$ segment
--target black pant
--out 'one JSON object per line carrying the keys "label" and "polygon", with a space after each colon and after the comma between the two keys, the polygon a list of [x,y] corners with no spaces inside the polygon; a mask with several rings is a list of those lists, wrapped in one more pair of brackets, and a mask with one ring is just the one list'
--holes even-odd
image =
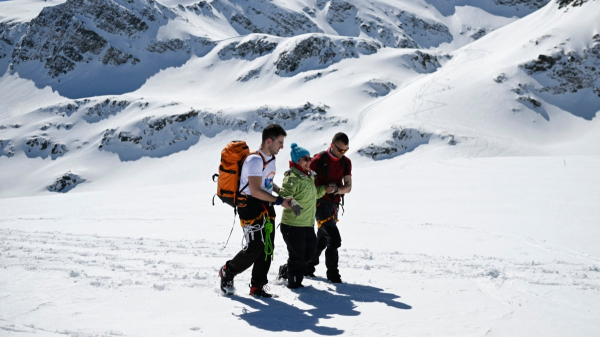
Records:
{"label": "black pant", "polygon": [[319,200],[317,205],[316,218],[318,222],[329,218],[329,220],[322,224],[317,233],[317,245],[315,253],[312,259],[308,264],[306,268],[305,274],[311,274],[315,272],[315,266],[319,264],[319,258],[324,249],[325,251],[325,263],[327,270],[327,278],[335,280],[340,278],[338,266],[339,257],[338,254],[338,248],[341,247],[341,237],[337,225],[339,205],[330,202]]}
{"label": "black pant", "polygon": [[[251,266],[253,266],[252,271],[251,286],[261,287],[268,283],[267,275],[272,261],[272,255],[267,257],[264,251],[265,245],[262,238],[266,239],[265,227],[260,231],[256,231],[253,236],[249,235],[246,249],[239,251],[233,259],[226,262],[227,277],[231,279],[236,275],[243,272]],[[273,224],[275,220],[275,212],[274,207],[265,202],[255,198],[249,197],[247,206],[238,209],[241,220],[252,220],[258,218],[262,212],[264,212],[266,208]],[[263,223],[263,218],[261,217],[247,226]],[[270,236],[274,246],[275,233],[274,229]]]}
{"label": "black pant", "polygon": [[287,269],[288,287],[292,288],[296,288],[301,285],[306,271],[306,267],[308,263],[312,258],[315,252],[317,240],[315,233],[314,227],[303,227],[291,226],[281,223],[280,226],[281,233],[286,244],[288,252]]}

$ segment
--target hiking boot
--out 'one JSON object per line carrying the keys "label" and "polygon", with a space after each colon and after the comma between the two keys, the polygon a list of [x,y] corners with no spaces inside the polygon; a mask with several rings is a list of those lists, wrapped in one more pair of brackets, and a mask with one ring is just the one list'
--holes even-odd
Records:
{"label": "hiking boot", "polygon": [[255,286],[251,286],[250,291],[250,295],[257,297],[261,297],[270,298],[274,295],[267,293],[268,288],[266,285],[261,287]]}
{"label": "hiking boot", "polygon": [[233,278],[232,280],[227,277],[226,266],[225,264],[220,270],[219,272],[220,282],[220,288],[224,296],[225,295],[233,295],[235,291]]}
{"label": "hiking boot", "polygon": [[304,274],[305,277],[314,278],[316,278],[315,274],[313,273],[315,272],[309,273],[308,272]]}
{"label": "hiking boot", "polygon": [[329,277],[327,278],[330,282],[335,283],[343,283],[341,279],[341,276],[337,275],[339,276]]}
{"label": "hiking boot", "polygon": [[279,266],[279,270],[277,278],[278,280],[282,281],[287,279],[287,264],[286,264]]}

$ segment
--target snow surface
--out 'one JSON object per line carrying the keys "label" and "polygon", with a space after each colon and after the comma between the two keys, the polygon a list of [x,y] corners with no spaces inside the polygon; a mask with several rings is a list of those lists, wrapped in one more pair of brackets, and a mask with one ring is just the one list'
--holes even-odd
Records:
{"label": "snow surface", "polygon": [[[251,335],[466,336],[600,336],[600,129],[597,116],[600,106],[600,1],[548,1],[493,0],[315,1],[210,1],[210,7],[197,1],[115,1],[121,9],[137,15],[164,13],[136,38],[104,32],[87,12],[72,16],[108,41],[99,54],[83,53],[86,62],[75,63],[74,69],[51,78],[41,59],[16,61],[12,53],[44,6],[59,12],[64,1],[0,1],[0,90],[0,336],[210,336]],[[240,249],[242,234],[228,205],[211,202],[216,186],[211,177],[217,170],[221,150],[230,140],[243,139],[256,149],[262,128],[273,121],[288,129],[285,148],[278,154],[278,184],[289,164],[289,144],[295,142],[315,153],[325,149],[336,131],[349,134],[354,183],[341,220],[340,268],[344,284],[327,283],[323,263],[302,290],[292,291],[275,281],[278,266],[286,261],[285,244],[277,230],[275,256],[268,278],[275,299],[257,299],[248,295],[249,271],[235,277],[237,295],[225,298],[218,290],[218,269]],[[117,65],[100,61],[111,46],[141,60]],[[418,49],[394,45],[402,39]],[[35,36],[45,40],[49,31],[39,30]]]}

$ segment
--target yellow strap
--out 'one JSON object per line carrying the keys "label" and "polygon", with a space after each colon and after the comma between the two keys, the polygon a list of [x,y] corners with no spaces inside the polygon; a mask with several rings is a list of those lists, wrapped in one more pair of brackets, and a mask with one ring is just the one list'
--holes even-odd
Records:
{"label": "yellow strap", "polygon": [[[335,212],[333,215],[323,220],[317,220],[318,228],[319,228],[325,223],[335,218]],[[335,222],[339,222],[339,219],[335,219]]]}
{"label": "yellow strap", "polygon": [[[268,216],[268,213],[266,212],[261,212],[259,216],[258,217],[251,220],[245,220],[240,218],[241,227],[245,227],[247,225],[251,225],[257,221],[260,220],[262,220],[264,215]],[[275,218],[271,217],[268,218],[274,221],[275,221]]]}

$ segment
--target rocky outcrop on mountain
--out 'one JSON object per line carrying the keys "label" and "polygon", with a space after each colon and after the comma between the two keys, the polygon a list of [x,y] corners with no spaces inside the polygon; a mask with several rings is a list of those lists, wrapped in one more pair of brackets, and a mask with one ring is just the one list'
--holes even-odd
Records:
{"label": "rocky outcrop on mountain", "polygon": [[[447,42],[451,42],[453,38],[449,31],[448,27],[439,22],[423,19],[412,13],[404,11],[400,11],[396,16],[399,21],[399,27],[421,48],[427,48],[440,45],[442,43]],[[399,47],[404,47],[400,45]]]}
{"label": "rocky outcrop on mountain", "polygon": [[12,53],[14,46],[21,37],[27,27],[27,24],[18,23],[14,22],[0,22],[0,60],[9,57]]}
{"label": "rocky outcrop on mountain", "polygon": [[40,112],[50,114],[54,114],[59,116],[66,117],[70,116],[74,113],[77,112],[80,106],[89,103],[90,101],[88,98],[83,100],[75,100],[43,108],[39,109]]}
{"label": "rocky outcrop on mountain", "polygon": [[150,44],[146,49],[151,52],[156,53],[164,53],[168,51],[178,51],[182,50],[186,52],[186,53],[190,53],[190,46],[188,41],[180,40],[182,39],[174,38],[176,39],[171,39],[163,41],[156,41]]}
{"label": "rocky outcrop on mountain", "polygon": [[353,20],[357,17],[358,10],[355,6],[347,2],[338,0],[332,0],[329,5],[329,7],[326,15],[326,19],[329,24],[339,23],[343,23],[349,19]]}
{"label": "rocky outcrop on mountain", "polygon": [[292,76],[298,73],[309,69],[304,69],[303,65],[309,63],[311,64],[310,70],[325,68],[346,58],[357,58],[359,54],[368,55],[376,53],[382,46],[375,42],[359,39],[349,38],[345,39],[333,40],[327,36],[313,35],[299,41],[294,47],[280,53],[278,59],[275,64],[276,69],[275,73],[281,76]]}
{"label": "rocky outcrop on mountain", "polygon": [[451,42],[453,38],[448,28],[440,22],[435,21],[418,17],[416,14],[405,11],[391,11],[385,19],[377,17],[371,19],[370,17],[358,17],[359,29],[365,34],[379,41],[387,46],[397,48],[412,48],[412,49],[433,47],[445,42]]}
{"label": "rocky outcrop on mountain", "polygon": [[[532,92],[536,91],[533,84],[521,84],[519,83],[517,87],[510,89],[514,92],[519,95],[516,100],[530,110],[535,112],[541,115],[544,119],[549,120],[549,116],[546,111],[543,105]],[[519,109],[513,109],[513,112],[517,112]]]}
{"label": "rocky outcrop on mountain", "polygon": [[373,143],[358,150],[359,154],[369,157],[375,160],[386,159],[392,158],[414,150],[419,146],[429,143],[432,138],[437,138],[445,142],[450,145],[455,145],[456,141],[454,136],[449,134],[439,134],[427,132],[417,129],[399,126],[392,126],[392,130],[391,140],[388,140],[381,144],[377,145]]}
{"label": "rocky outcrop on mountain", "polygon": [[269,41],[265,35],[241,42],[235,42],[228,45],[219,51],[218,55],[221,60],[227,60],[233,58],[249,60],[253,60],[259,57],[270,53],[277,47],[278,43]]}
{"label": "rocky outcrop on mountain", "polygon": [[201,134],[198,121],[199,111],[192,110],[186,113],[174,115],[157,117],[146,117],[134,124],[117,129],[109,129],[104,132],[99,148],[105,151],[117,153],[122,160],[136,160],[143,156],[156,157],[164,156],[187,149],[198,141]]}
{"label": "rocky outcrop on mountain", "polygon": [[257,117],[253,123],[252,128],[255,130],[261,130],[269,124],[274,123],[278,124],[289,129],[294,128],[300,124],[303,120],[323,120],[319,118],[325,115],[329,106],[321,104],[315,105],[307,101],[303,106],[295,108],[285,107],[272,108],[268,106],[264,106],[252,112],[251,115]]}
{"label": "rocky outcrop on mountain", "polygon": [[288,37],[308,33],[322,33],[323,31],[303,12],[296,12],[288,8],[277,6],[270,2],[257,2],[235,1],[214,0],[210,4],[214,10],[228,18],[233,28],[243,35],[251,33],[259,33],[273,35],[283,37]]}
{"label": "rocky outcrop on mountain", "polygon": [[519,5],[524,6],[528,8],[534,9],[538,9],[544,6],[552,0],[494,0],[494,3],[498,5],[509,6],[515,6]]}
{"label": "rocky outcrop on mountain", "polygon": [[65,123],[67,124],[59,123],[44,123],[39,129],[42,131],[46,131],[52,128],[59,130],[63,129],[68,130],[72,129],[75,124],[73,123]]}
{"label": "rocky outcrop on mountain", "polygon": [[481,38],[487,34],[487,33],[486,29],[480,28],[474,33],[470,35],[471,38],[475,40],[477,40]]}
{"label": "rocky outcrop on mountain", "polygon": [[84,120],[90,123],[97,122],[106,118],[112,115],[115,115],[120,112],[127,108],[132,102],[125,100],[116,101],[118,100],[105,99],[105,100],[92,106],[87,108],[83,116]]}
{"label": "rocky outcrop on mountain", "polygon": [[214,13],[213,8],[209,2],[203,0],[194,4],[185,6],[181,4],[178,5],[179,8],[183,10],[187,10],[194,11],[197,15],[201,15],[206,16],[211,18],[215,18],[216,17]]}
{"label": "rocky outcrop on mountain", "polygon": [[260,131],[269,124],[276,123],[286,128],[291,129],[296,127],[303,121],[307,120],[318,121],[326,121],[332,123],[338,122],[336,117],[325,116],[329,107],[323,104],[315,104],[308,102],[299,107],[272,107],[266,106],[240,114],[232,115],[225,115],[221,110],[215,113],[207,112],[202,114],[201,119],[203,126],[203,133],[208,136],[211,137],[225,129],[240,130],[247,131],[251,130]]}
{"label": "rocky outcrop on mountain", "polygon": [[47,158],[49,155],[53,160],[65,154],[68,150],[67,146],[52,138],[45,135],[34,135],[26,141],[24,148],[26,155],[31,158],[38,157]]}
{"label": "rocky outcrop on mountain", "polygon": [[253,69],[249,71],[249,72],[242,76],[238,77],[237,81],[244,82],[246,82],[252,79],[260,77],[259,76],[261,68],[256,68],[258,69]]}
{"label": "rocky outcrop on mountain", "polygon": [[369,90],[365,90],[369,95],[376,98],[382,96],[384,96],[390,93],[391,91],[396,89],[396,85],[394,83],[376,79],[374,79],[370,81],[366,84],[369,86]]}
{"label": "rocky outcrop on mountain", "polygon": [[13,157],[15,153],[15,149],[13,145],[12,144],[11,140],[1,139],[0,140],[0,156]]}
{"label": "rocky outcrop on mountain", "polygon": [[403,57],[412,67],[416,71],[420,73],[430,73],[435,71],[441,67],[440,60],[444,59],[448,59],[451,57],[449,55],[445,55],[437,56],[419,51],[415,51],[414,53],[404,55]]}
{"label": "rocky outcrop on mountain", "polygon": [[78,175],[70,171],[55,179],[53,184],[47,186],[47,190],[51,192],[58,192],[65,193],[71,190],[80,184],[86,181],[86,180],[82,178]]}
{"label": "rocky outcrop on mountain", "polygon": [[569,92],[574,93],[578,91],[591,88],[592,91],[596,92],[600,91],[597,83],[600,78],[600,35],[596,35],[593,46],[580,52],[572,51],[566,52],[562,50],[550,55],[539,55],[537,59],[520,65],[518,65],[530,75],[545,77],[545,80],[540,83],[551,83],[537,89],[540,92],[549,92],[556,95]]}
{"label": "rocky outcrop on mountain", "polygon": [[89,63],[97,59],[106,65],[112,65],[116,66],[127,63],[135,64],[140,62],[139,58],[127,51],[123,50],[123,46],[128,45],[110,41],[120,41],[116,39],[110,39],[109,36],[118,36],[130,40],[140,38],[149,28],[148,22],[154,22],[167,19],[166,13],[170,13],[169,9],[151,0],[122,1],[118,0],[69,0],[62,4],[50,7],[45,7],[37,17],[30,22],[28,30],[20,41],[16,45],[12,55],[13,68],[24,62],[37,61],[42,62],[50,77],[54,78],[68,73],[76,68],[78,64]]}
{"label": "rocky outcrop on mountain", "polygon": [[576,7],[581,6],[585,3],[589,1],[590,0],[558,0],[559,8],[560,9],[561,9],[568,6]]}
{"label": "rocky outcrop on mountain", "polygon": [[397,48],[419,48],[419,45],[408,35],[398,29],[393,24],[386,25],[377,21],[366,21],[361,23],[359,28],[364,34],[382,42],[386,46]]}

